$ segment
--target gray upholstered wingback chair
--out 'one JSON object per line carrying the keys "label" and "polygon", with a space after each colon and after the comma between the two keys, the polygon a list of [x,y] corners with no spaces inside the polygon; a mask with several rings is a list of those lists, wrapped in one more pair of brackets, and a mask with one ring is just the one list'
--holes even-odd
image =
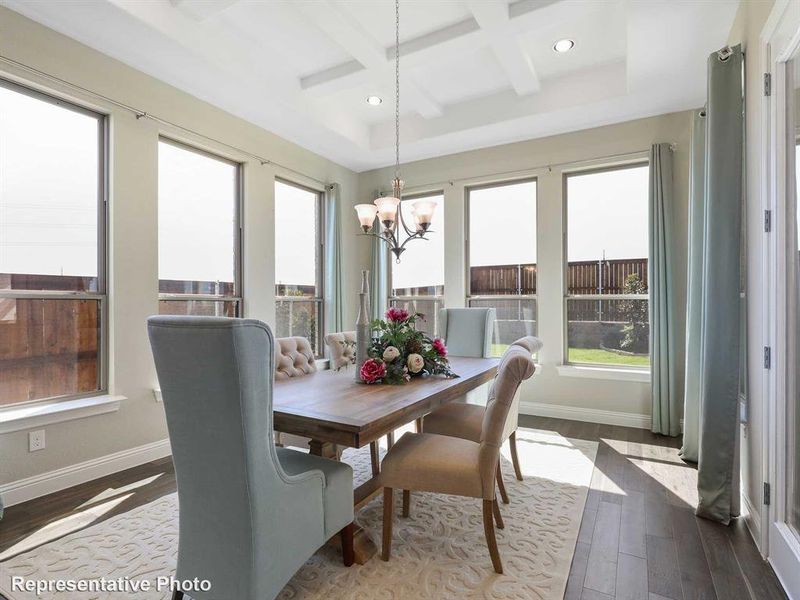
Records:
{"label": "gray upholstered wingback chair", "polygon": [[530,351],[522,346],[512,345],[502,357],[481,422],[480,435],[476,441],[461,438],[429,433],[406,433],[387,454],[382,464],[381,482],[384,487],[382,559],[387,561],[390,557],[393,513],[393,489],[403,489],[403,514],[408,517],[410,510],[410,491],[434,492],[482,499],[484,531],[495,572],[503,573],[494,533],[494,520],[501,529],[503,524],[495,494],[496,473],[507,417],[520,383],[533,375],[535,367]]}
{"label": "gray upholstered wingback chair", "polygon": [[[479,442],[484,414],[486,409],[480,405],[450,402],[424,417],[422,430],[427,433],[433,433],[457,437]],[[508,417],[503,428],[502,441],[509,440],[512,462],[517,479],[521,481],[523,477],[519,461],[516,442],[516,431],[518,427],[520,394],[518,388],[509,409]],[[531,355],[535,354],[544,346],[538,337],[527,336],[514,341],[506,352],[515,347],[522,347]],[[499,466],[497,480],[503,502],[508,505],[509,501]]]}
{"label": "gray upholstered wingback chair", "polygon": [[197,577],[212,582],[211,591],[193,593],[194,600],[221,599],[273,599],[302,564],[332,536],[341,531],[346,564],[352,564],[353,474],[349,465],[274,446],[272,439],[272,402],[274,359],[274,340],[270,329],[261,321],[215,317],[157,316],[148,318],[148,331],[164,402],[177,481],[179,504],[179,546],[176,577],[181,580]]}
{"label": "gray upholstered wingback chair", "polygon": [[445,341],[450,355],[465,357],[490,357],[496,312],[494,308],[444,308],[439,310],[439,327],[441,336]]}

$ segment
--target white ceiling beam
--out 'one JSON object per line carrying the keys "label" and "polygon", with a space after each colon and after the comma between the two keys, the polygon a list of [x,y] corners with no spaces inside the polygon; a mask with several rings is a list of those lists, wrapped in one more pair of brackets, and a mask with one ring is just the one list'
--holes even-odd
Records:
{"label": "white ceiling beam", "polygon": [[219,14],[237,2],[239,0],[169,0],[172,5],[179,10],[197,21],[203,21]]}
{"label": "white ceiling beam", "polygon": [[541,84],[534,67],[532,60],[516,36],[509,31],[510,18],[508,5],[504,3],[470,0],[466,4],[487,37],[491,48],[501,67],[510,81],[516,93],[521,96],[537,92],[541,89]]}
{"label": "white ceiling beam", "polygon": [[[351,61],[324,71],[312,74],[300,80],[300,88],[309,93],[323,94],[348,88],[369,81],[377,81],[383,83],[394,79],[393,54],[388,58],[386,49],[352,18],[348,15],[334,2],[328,0],[323,2],[305,3],[296,3],[297,8],[332,40],[350,54],[364,69],[358,69]],[[443,115],[443,108],[433,97],[424,90],[407,74],[402,77],[401,91],[408,100],[410,106],[424,118],[434,118]]]}

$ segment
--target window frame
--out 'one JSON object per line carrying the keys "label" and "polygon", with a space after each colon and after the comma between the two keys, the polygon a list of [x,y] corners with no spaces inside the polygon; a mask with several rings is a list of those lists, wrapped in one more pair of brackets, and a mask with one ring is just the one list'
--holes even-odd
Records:
{"label": "window frame", "polygon": [[[569,300],[647,300],[648,306],[648,315],[651,308],[650,301],[650,285],[648,280],[648,294],[568,294],[568,286],[569,257],[568,252],[569,233],[568,210],[568,181],[570,177],[618,171],[646,166],[651,167],[649,157],[644,155],[628,161],[602,164],[602,165],[566,170],[562,171],[562,257],[562,312],[563,316],[562,329],[562,366],[583,368],[588,367],[600,370],[608,370],[625,371],[633,373],[650,373],[652,368],[652,356],[648,353],[649,366],[641,366],[607,363],[575,362],[569,360]],[[649,231],[648,234],[648,265],[650,260],[649,251]]]}
{"label": "window frame", "polygon": [[[403,309],[407,303],[413,303],[417,301],[429,301],[434,303],[435,309],[435,313],[433,316],[433,335],[430,337],[436,337],[440,335],[438,313],[444,306],[444,295],[445,283],[442,284],[442,293],[428,296],[416,295],[395,295],[393,284],[393,272],[395,263],[392,259],[393,255],[387,251],[388,256],[387,259],[389,266],[388,277],[389,281],[388,289],[387,306],[390,307],[398,306]],[[400,202],[415,201],[424,198],[438,196],[442,196],[441,210],[444,211],[445,195],[443,188],[417,192],[403,196]],[[430,232],[432,233],[444,236],[444,231],[439,232],[434,231]],[[382,318],[382,315],[378,316],[373,316],[373,318]],[[398,210],[402,210],[402,206],[398,206]],[[446,247],[444,259],[446,255]]]}
{"label": "window frame", "polygon": [[[538,335],[539,313],[539,304],[538,300],[539,282],[538,272],[539,260],[539,246],[540,238],[539,234],[540,212],[539,178],[536,174],[522,177],[485,182],[464,187],[464,252],[465,274],[465,288],[466,292],[465,299],[466,306],[470,307],[472,301],[527,300],[533,300],[535,308],[534,317],[536,321]],[[473,295],[471,287],[471,253],[470,234],[471,212],[471,192],[534,182],[536,193],[536,205],[535,209],[536,219],[535,235],[536,239],[536,263],[537,269],[536,294],[505,294]]]}
{"label": "window frame", "polygon": [[[158,292],[158,298],[159,306],[162,301],[184,302],[195,301],[208,301],[220,303],[233,302],[235,307],[234,313],[236,318],[241,318],[244,313],[243,266],[243,212],[244,188],[243,163],[187,143],[181,140],[160,134],[157,143],[165,143],[202,156],[225,163],[235,168],[235,182],[234,187],[236,198],[234,204],[235,218],[234,235],[234,295],[195,294],[183,293],[166,293]],[[158,277],[158,285],[159,289],[161,280],[159,272]]]}
{"label": "window frame", "polygon": [[0,77],[0,87],[95,119],[97,123],[98,160],[97,227],[97,291],[13,290],[0,290],[0,299],[53,300],[88,300],[98,302],[99,346],[97,356],[97,389],[93,391],[73,393],[8,403],[0,406],[0,412],[23,406],[58,403],[73,400],[107,395],[109,384],[109,317],[108,270],[109,256],[108,239],[109,217],[108,203],[109,191],[109,150],[110,146],[109,133],[109,114],[85,107],[52,94]]}
{"label": "window frame", "polygon": [[[273,291],[275,295],[275,302],[276,314],[279,303],[288,302],[291,316],[294,302],[313,302],[317,305],[316,344],[315,359],[324,359],[325,311],[324,265],[325,251],[324,247],[325,239],[326,206],[325,199],[325,191],[302,184],[283,177],[275,176],[273,184],[273,191],[277,182],[306,191],[315,195],[317,199],[316,224],[316,262],[315,285],[317,293],[314,297],[290,296],[278,296],[277,291],[277,281],[273,285]],[[276,315],[276,331],[277,329],[277,313]],[[274,223],[277,227],[277,219]]]}

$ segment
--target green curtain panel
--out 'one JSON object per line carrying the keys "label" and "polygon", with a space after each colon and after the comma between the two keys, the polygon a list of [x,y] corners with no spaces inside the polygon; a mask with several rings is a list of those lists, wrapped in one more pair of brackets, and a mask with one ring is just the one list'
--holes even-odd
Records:
{"label": "green curtain panel", "polygon": [[706,142],[706,169],[702,319],[700,360],[701,368],[698,464],[698,515],[726,524],[739,513],[738,442],[738,398],[740,386],[740,344],[741,340],[740,263],[742,220],[743,178],[743,54],[739,46],[712,54],[708,60],[708,92]]}
{"label": "green curtain panel", "polygon": [[[371,254],[370,285],[370,301],[372,316],[373,319],[382,318],[387,308],[387,302],[389,294],[388,267],[388,250],[385,242],[381,239],[371,238],[372,245]],[[380,225],[377,221],[373,226],[373,233],[380,234]]]}
{"label": "green curtain panel", "polygon": [[344,329],[343,306],[343,286],[341,238],[341,209],[340,186],[337,182],[326,186],[325,197],[325,250],[324,254],[325,270],[324,292],[326,297],[324,326],[326,332],[340,332]]}
{"label": "green curtain panel", "polygon": [[673,194],[673,153],[668,143],[652,145],[650,153],[649,200],[649,216],[650,248],[648,266],[648,274],[650,298],[650,334],[652,409],[652,432],[675,437],[680,434],[681,401],[677,371],[677,351],[675,337],[676,309],[674,297],[673,232],[674,205]]}
{"label": "green curtain panel", "polygon": [[706,108],[694,111],[692,127],[692,144],[690,152],[689,244],[687,282],[687,299],[685,364],[683,425],[683,445],[679,454],[683,459],[696,463],[698,459],[701,382],[701,369],[703,306],[703,246],[705,227],[705,182]]}

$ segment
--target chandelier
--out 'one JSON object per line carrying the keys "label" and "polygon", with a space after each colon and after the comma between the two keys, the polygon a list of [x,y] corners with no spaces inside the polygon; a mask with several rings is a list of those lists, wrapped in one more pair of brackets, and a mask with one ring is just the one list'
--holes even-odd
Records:
{"label": "chandelier", "polygon": [[[396,35],[395,40],[395,175],[391,183],[393,196],[382,196],[374,200],[373,204],[359,204],[354,207],[364,235],[376,237],[386,242],[390,250],[395,256],[398,264],[407,243],[412,240],[422,239],[427,240],[425,235],[429,230],[436,207],[436,201],[422,199],[413,203],[411,213],[413,220],[413,228],[405,223],[401,206],[403,181],[400,177],[399,144],[400,102],[399,47],[399,0],[395,0]],[[379,234],[371,232],[376,216],[382,229]],[[406,237],[400,243],[401,227]]]}

